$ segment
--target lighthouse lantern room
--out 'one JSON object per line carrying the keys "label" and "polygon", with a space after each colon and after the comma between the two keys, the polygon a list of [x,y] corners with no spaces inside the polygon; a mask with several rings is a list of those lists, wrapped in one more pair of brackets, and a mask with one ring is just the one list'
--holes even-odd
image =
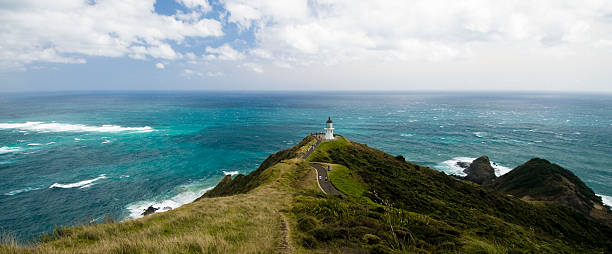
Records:
{"label": "lighthouse lantern room", "polygon": [[334,129],[333,127],[333,123],[330,117],[329,117],[326,123],[326,127],[324,128],[325,132],[325,136],[324,139],[327,140],[332,140],[334,139],[334,135],[333,133]]}

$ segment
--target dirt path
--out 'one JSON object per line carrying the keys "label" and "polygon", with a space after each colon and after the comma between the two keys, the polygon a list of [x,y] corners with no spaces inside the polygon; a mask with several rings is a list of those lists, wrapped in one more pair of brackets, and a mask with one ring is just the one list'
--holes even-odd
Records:
{"label": "dirt path", "polygon": [[283,214],[279,213],[281,221],[280,230],[281,228],[281,242],[278,248],[278,252],[276,253],[282,254],[293,253],[293,250],[290,243],[290,237],[289,228],[287,220]]}

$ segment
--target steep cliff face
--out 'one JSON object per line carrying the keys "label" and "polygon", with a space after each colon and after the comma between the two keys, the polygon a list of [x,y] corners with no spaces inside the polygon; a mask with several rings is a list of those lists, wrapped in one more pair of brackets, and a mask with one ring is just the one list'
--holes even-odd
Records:
{"label": "steep cliff face", "polygon": [[535,158],[523,164],[497,179],[490,187],[497,191],[509,194],[527,201],[547,201],[565,204],[581,212],[594,218],[610,220],[610,211],[603,204],[600,197],[596,196],[594,192],[575,175],[570,171],[548,161],[543,159]]}
{"label": "steep cliff face", "polygon": [[493,182],[496,178],[494,169],[491,165],[490,161],[488,157],[483,155],[472,162],[464,171],[467,175],[465,179],[481,185],[487,185]]}

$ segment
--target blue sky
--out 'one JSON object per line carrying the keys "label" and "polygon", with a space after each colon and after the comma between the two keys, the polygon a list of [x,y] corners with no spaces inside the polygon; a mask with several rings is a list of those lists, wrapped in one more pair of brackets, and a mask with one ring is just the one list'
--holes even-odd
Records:
{"label": "blue sky", "polygon": [[608,70],[612,63],[612,1],[557,1],[547,0],[508,2],[476,0],[457,1],[425,0],[414,1],[304,0],[228,0],[218,1],[196,0],[69,0],[47,1],[23,0],[0,2],[0,56],[0,90],[5,91],[119,90],[531,90],[612,92],[612,72]]}

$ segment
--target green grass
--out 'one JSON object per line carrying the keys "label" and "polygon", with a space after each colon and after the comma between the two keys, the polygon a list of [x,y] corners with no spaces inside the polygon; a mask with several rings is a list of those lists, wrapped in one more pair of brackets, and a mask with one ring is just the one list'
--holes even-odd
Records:
{"label": "green grass", "polygon": [[237,177],[229,183],[220,184],[209,194],[192,203],[164,213],[158,213],[134,220],[58,229],[43,242],[32,246],[22,246],[4,238],[0,248],[0,253],[277,253],[282,242],[289,243],[288,249],[294,253],[549,253],[557,252],[576,253],[604,253],[612,251],[612,228],[589,220],[567,207],[544,203],[536,206],[476,185],[456,180],[440,172],[404,161],[382,152],[340,137],[336,140],[323,142],[308,160],[333,165],[329,180],[346,196],[340,197],[324,195],[317,185],[315,172],[308,163],[297,158],[313,140],[308,137],[295,147],[273,154],[249,175]]}
{"label": "green grass", "polygon": [[[612,251],[612,229],[589,219],[569,208],[555,204],[542,204],[535,206],[516,198],[509,197],[483,187],[457,180],[441,172],[397,159],[393,156],[358,143],[339,140],[320,146],[310,159],[314,162],[337,164],[342,165],[358,176],[351,179],[360,179],[365,184],[366,192],[362,194],[385,207],[384,212],[366,204],[360,203],[364,208],[355,208],[354,221],[362,220],[360,213],[375,220],[367,223],[370,233],[380,237],[387,247],[397,251],[413,248],[423,251],[431,251],[443,249],[447,251],[460,251],[466,244],[477,240],[481,243],[488,243],[496,249],[501,246],[510,250],[524,250],[530,252],[564,251],[569,252],[599,252]],[[432,223],[422,224],[402,215],[411,213],[428,217]],[[338,188],[344,188],[346,193],[358,193],[355,184],[342,185]],[[337,221],[321,227],[329,226],[333,228],[354,227]],[[393,235],[389,231],[392,225],[397,232]],[[411,241],[398,241],[407,235]],[[320,206],[315,201],[310,206]],[[343,200],[349,204],[352,200]]]}
{"label": "green grass", "polygon": [[331,165],[332,170],[328,172],[329,175],[329,179],[334,186],[335,187],[344,194],[350,197],[357,198],[361,198],[366,191],[363,183],[356,178],[360,177],[353,173],[346,167],[342,165]]}
{"label": "green grass", "polygon": [[333,140],[329,140],[321,142],[317,148],[310,156],[307,161],[325,161],[325,160],[330,158],[329,150],[330,151],[337,149],[340,149],[348,145],[349,141],[343,137],[342,136],[338,136]]}

